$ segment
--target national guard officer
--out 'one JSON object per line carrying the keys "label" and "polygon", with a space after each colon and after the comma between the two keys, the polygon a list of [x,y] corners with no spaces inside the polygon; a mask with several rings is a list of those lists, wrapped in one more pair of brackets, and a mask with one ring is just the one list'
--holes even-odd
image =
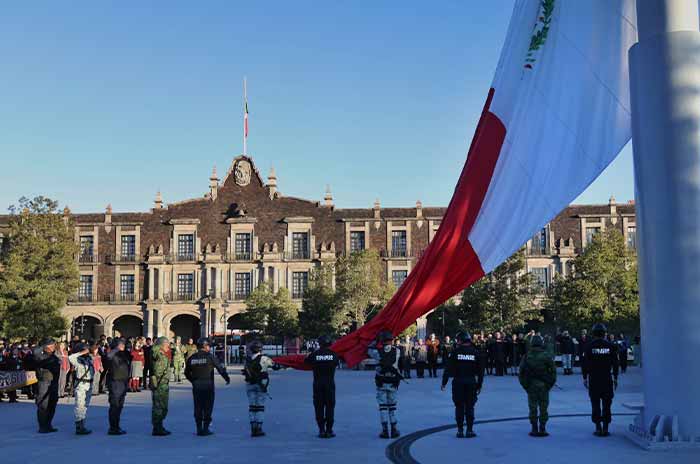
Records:
{"label": "national guard officer", "polygon": [[594,435],[602,437],[609,436],[608,428],[612,419],[611,408],[614,392],[617,388],[619,368],[616,346],[605,339],[607,328],[599,323],[592,327],[593,340],[586,346],[583,358],[582,372],[585,386],[588,390],[592,406],[592,420],[596,427]]}
{"label": "national guard officer", "polygon": [[455,407],[455,417],[458,429],[457,438],[464,438],[464,423],[466,418],[467,431],[465,436],[470,439],[476,436],[473,430],[474,420],[474,407],[483,384],[485,363],[480,349],[472,344],[471,334],[465,332],[459,332],[456,337],[458,345],[449,354],[443,374],[441,388],[443,392],[451,376],[453,378],[452,387],[452,397]]}
{"label": "national guard officer", "polygon": [[152,401],[152,414],[153,436],[165,436],[171,433],[163,427],[163,422],[168,412],[169,391],[170,359],[170,345],[166,337],[159,337],[156,342],[152,350],[152,374],[151,379]]}
{"label": "national guard officer", "polygon": [[[528,396],[529,416],[531,424],[531,431],[529,435],[535,437],[547,437],[546,426],[548,419],[549,392],[556,382],[556,367],[550,353],[545,350],[543,337],[536,335],[531,338],[530,349],[522,359],[519,370],[519,380],[522,386],[526,391]],[[539,429],[538,426],[538,408],[539,410]]]}
{"label": "national guard officer", "polygon": [[85,422],[87,411],[90,402],[92,390],[92,382],[94,378],[94,364],[87,345],[83,343],[80,343],[74,347],[75,352],[68,357],[69,361],[75,372],[75,378],[73,386],[75,401],[75,415],[76,435],[88,435],[92,431],[85,428]]}
{"label": "national guard officer", "polygon": [[338,367],[339,359],[338,355],[330,349],[331,341],[330,337],[323,335],[318,340],[320,348],[307,356],[305,362],[311,365],[313,370],[313,400],[316,420],[319,430],[319,438],[332,438],[336,436],[333,430],[334,420],[335,396],[335,384],[334,380],[336,368]]}
{"label": "national guard officer", "polygon": [[109,435],[122,435],[126,433],[120,426],[120,419],[127,391],[127,384],[130,377],[130,369],[131,357],[127,351],[125,351],[126,343],[123,338],[119,338],[112,341],[111,349],[106,355],[108,371],[107,375],[109,410],[108,414],[109,418]]}
{"label": "national guard officer", "polygon": [[39,433],[49,433],[58,431],[52,425],[52,421],[55,414],[56,407],[58,400],[58,384],[60,373],[60,359],[55,355],[56,343],[52,338],[47,338],[42,341],[40,345],[34,349],[32,358],[38,381],[36,392],[35,400],[37,407],[37,417],[39,425]]}
{"label": "national guard officer", "polygon": [[[368,356],[378,361],[375,374],[376,396],[379,408],[382,431],[379,437],[386,439],[399,437],[400,433],[397,428],[396,410],[397,406],[397,393],[400,382],[403,378],[398,369],[400,354],[399,349],[393,345],[393,334],[389,331],[383,331],[378,334],[377,339],[368,345]],[[389,424],[392,428],[389,434]]]}
{"label": "national guard officer", "polygon": [[246,351],[248,354],[246,358],[244,367],[242,372],[245,378],[247,395],[249,404],[249,415],[251,426],[251,437],[257,437],[264,436],[265,432],[261,429],[264,420],[265,404],[265,400],[268,396],[269,378],[269,373],[270,369],[277,370],[281,368],[270,359],[262,353],[263,345],[261,342],[256,340],[251,343]]}
{"label": "national guard officer", "polygon": [[200,338],[197,343],[197,347],[198,351],[194,354],[187,358],[185,370],[185,377],[192,383],[194,407],[194,414],[198,436],[205,436],[213,434],[209,428],[210,425],[215,393],[214,388],[214,369],[216,369],[226,382],[227,386],[231,381],[225,369],[220,363],[217,358],[210,353],[210,341],[206,338]]}

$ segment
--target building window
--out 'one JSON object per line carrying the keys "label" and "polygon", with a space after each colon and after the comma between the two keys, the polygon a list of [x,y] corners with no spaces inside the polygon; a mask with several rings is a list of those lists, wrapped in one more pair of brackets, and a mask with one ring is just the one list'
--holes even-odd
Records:
{"label": "building window", "polygon": [[80,275],[79,290],[78,296],[80,301],[92,301],[93,297],[93,275]]}
{"label": "building window", "polygon": [[178,237],[178,259],[183,260],[194,260],[194,234],[179,234]]}
{"label": "building window", "polygon": [[636,226],[628,226],[627,229],[627,245],[630,250],[636,250]]}
{"label": "building window", "polygon": [[136,243],[136,239],[135,235],[121,235],[121,256],[123,260],[133,261],[135,258],[136,250],[135,245]]}
{"label": "building window", "polygon": [[251,291],[251,273],[235,273],[235,300],[244,300],[250,295]]}
{"label": "building window", "polygon": [[79,262],[92,262],[94,255],[94,239],[93,235],[86,235],[84,236],[80,236],[80,251]]}
{"label": "building window", "polygon": [[586,230],[586,244],[589,245],[593,242],[593,237],[601,231],[600,227],[587,227]]}
{"label": "building window", "polygon": [[194,276],[191,272],[186,274],[178,274],[177,283],[178,300],[189,300],[193,299],[194,295]]}
{"label": "building window", "polygon": [[235,260],[251,260],[251,233],[235,233]]}
{"label": "building window", "polygon": [[398,289],[403,283],[406,279],[408,274],[408,270],[395,270],[393,271],[392,272],[392,278],[394,286]]}
{"label": "building window", "polygon": [[532,238],[531,254],[536,255],[542,255],[546,254],[547,246],[547,228],[543,228]]}
{"label": "building window", "polygon": [[123,300],[133,301],[135,292],[135,276],[132,274],[122,274],[120,277],[120,298]]}
{"label": "building window", "polygon": [[351,253],[363,251],[365,248],[365,231],[350,231],[350,251]]}
{"label": "building window", "polygon": [[532,268],[530,271],[534,278],[534,282],[541,290],[545,291],[548,289],[549,279],[548,280],[549,268]]}
{"label": "building window", "polygon": [[292,277],[292,299],[299,299],[303,298],[303,297],[308,285],[308,272],[293,272]]}
{"label": "building window", "polygon": [[392,231],[392,244],[391,257],[407,257],[407,238],[405,230],[400,230],[398,231]]}
{"label": "building window", "polygon": [[294,232],[292,235],[292,259],[309,259],[309,250],[308,233],[304,232]]}

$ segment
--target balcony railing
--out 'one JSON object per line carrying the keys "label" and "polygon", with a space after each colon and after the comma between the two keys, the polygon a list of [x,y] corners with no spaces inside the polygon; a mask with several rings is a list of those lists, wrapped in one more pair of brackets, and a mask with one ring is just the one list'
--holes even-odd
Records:
{"label": "balcony railing", "polygon": [[108,263],[134,263],[138,262],[138,257],[135,253],[133,254],[123,254],[107,255],[106,259]]}
{"label": "balcony railing", "polygon": [[137,296],[133,293],[119,293],[117,294],[107,294],[103,301],[113,304],[124,304],[133,303],[137,301]]}
{"label": "balcony railing", "polygon": [[93,264],[98,263],[98,255],[93,253],[82,253],[78,255],[78,262],[81,264]]}
{"label": "balcony railing", "polygon": [[287,260],[309,260],[310,258],[310,253],[307,249],[302,251],[288,251],[284,252],[284,259]]}
{"label": "balcony railing", "polygon": [[260,253],[256,252],[246,251],[242,251],[224,254],[224,259],[228,262],[248,262],[261,259]]}
{"label": "balcony railing", "polygon": [[164,299],[168,301],[195,301],[195,294],[187,292],[169,292],[164,295]]}
{"label": "balcony railing", "polygon": [[380,256],[383,258],[412,258],[414,254],[405,249],[397,248],[399,249],[383,250],[381,251]]}
{"label": "balcony railing", "polygon": [[174,254],[170,254],[166,256],[167,261],[171,263],[176,262],[194,262],[200,259],[199,255],[195,253],[178,253]]}
{"label": "balcony railing", "polygon": [[69,297],[68,300],[71,303],[85,303],[94,302],[93,294],[77,294]]}

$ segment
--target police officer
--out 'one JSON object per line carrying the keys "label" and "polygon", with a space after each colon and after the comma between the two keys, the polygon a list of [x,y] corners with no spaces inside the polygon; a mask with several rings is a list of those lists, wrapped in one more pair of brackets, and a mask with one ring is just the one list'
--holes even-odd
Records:
{"label": "police officer", "polygon": [[262,426],[264,419],[265,405],[265,401],[268,396],[269,378],[269,371],[272,369],[277,370],[281,368],[273,362],[272,359],[262,354],[263,344],[258,340],[252,342],[246,351],[248,354],[246,357],[245,364],[242,372],[245,378],[247,395],[249,404],[249,415],[251,426],[251,437],[260,437],[265,435]]}
{"label": "police officer", "polygon": [[94,364],[87,345],[83,343],[79,343],[74,348],[75,352],[68,357],[69,361],[75,372],[75,378],[73,387],[75,399],[75,415],[76,435],[87,435],[92,432],[85,428],[85,421],[87,413],[87,409],[90,403],[92,388],[92,384],[94,377]]}
{"label": "police officer", "polygon": [[[393,345],[393,334],[388,331],[383,331],[378,334],[377,339],[368,345],[368,355],[378,361],[375,375],[376,397],[379,408],[382,431],[379,437],[386,439],[399,437],[400,433],[397,428],[396,410],[397,406],[397,393],[400,382],[403,378],[398,369],[400,354],[399,349]],[[389,423],[391,427],[391,433],[389,433]]]}
{"label": "police officer", "polygon": [[55,355],[56,343],[52,338],[45,338],[42,342],[33,352],[33,362],[36,372],[38,381],[35,400],[37,407],[37,417],[39,425],[39,433],[49,433],[58,431],[52,425],[52,421],[55,414],[56,407],[58,400],[58,384],[60,373],[60,359]]}
{"label": "police officer", "polygon": [[214,369],[216,369],[226,382],[227,386],[231,381],[225,369],[216,357],[211,354],[210,349],[210,341],[206,338],[200,338],[197,343],[197,347],[198,351],[186,359],[185,376],[192,384],[194,406],[194,414],[198,436],[205,436],[213,434],[209,429],[215,394],[214,387]]}
{"label": "police officer", "polygon": [[556,366],[549,352],[545,350],[544,341],[540,335],[532,336],[530,349],[521,361],[519,372],[519,380],[522,387],[526,390],[528,397],[529,417],[531,424],[530,436],[537,437],[547,437],[546,425],[548,418],[549,392],[556,382]]}
{"label": "police officer", "polygon": [[596,427],[594,435],[601,437],[609,436],[608,428],[612,419],[611,408],[614,392],[617,388],[619,368],[616,346],[605,339],[607,330],[605,326],[599,323],[592,327],[593,340],[586,346],[583,358],[582,370],[584,385],[588,390],[592,406],[592,420]]}
{"label": "police officer", "polygon": [[452,397],[455,407],[455,417],[458,429],[457,438],[465,438],[464,425],[465,417],[467,427],[466,438],[472,438],[476,436],[473,430],[474,420],[474,407],[483,384],[485,363],[481,351],[472,344],[471,334],[465,332],[459,332],[456,337],[458,345],[449,355],[443,374],[441,389],[443,392],[451,376],[453,378],[452,387]]}
{"label": "police officer", "polygon": [[111,349],[106,355],[108,370],[107,378],[109,409],[108,415],[109,419],[109,435],[122,435],[126,433],[120,426],[120,419],[127,391],[127,384],[130,377],[130,371],[131,355],[125,350],[126,344],[124,339],[120,338],[112,341]]}
{"label": "police officer", "polygon": [[334,419],[335,397],[335,385],[334,378],[336,369],[339,363],[339,358],[337,354],[330,349],[331,341],[330,337],[324,335],[319,337],[318,341],[320,348],[307,356],[305,362],[313,367],[313,402],[315,411],[315,415],[319,430],[319,438],[332,438],[336,436],[333,431]]}

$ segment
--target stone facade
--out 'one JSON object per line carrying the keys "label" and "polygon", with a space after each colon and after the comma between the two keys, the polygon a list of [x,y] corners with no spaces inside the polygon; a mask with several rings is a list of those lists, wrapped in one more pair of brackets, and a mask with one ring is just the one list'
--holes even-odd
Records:
{"label": "stone facade", "polygon": [[[158,192],[152,210],[142,213],[114,213],[109,205],[103,214],[72,214],[66,209],[63,214],[74,223],[76,240],[83,250],[77,259],[81,276],[81,290],[62,311],[78,331],[94,337],[98,333],[153,336],[168,335],[172,331],[184,337],[224,332],[225,320],[245,310],[244,300],[248,293],[263,282],[269,282],[275,289],[286,287],[298,304],[313,267],[359,248],[373,249],[379,252],[385,267],[385,278],[399,284],[411,270],[439,227],[445,208],[424,207],[419,201],[413,208],[382,208],[378,200],[369,209],[340,209],[334,207],[331,192],[327,190],[323,201],[317,202],[282,195],[277,188],[277,176],[272,170],[265,183],[250,157],[240,156],[234,159],[222,181],[214,171],[209,180],[209,191],[201,198],[166,204]],[[634,232],[634,205],[616,205],[612,198],[608,205],[570,206],[526,244],[528,269],[538,273],[546,286],[554,274],[570,272],[566,264],[585,246],[587,235],[596,228],[618,227],[628,236]],[[0,238],[7,217],[0,216]]]}

